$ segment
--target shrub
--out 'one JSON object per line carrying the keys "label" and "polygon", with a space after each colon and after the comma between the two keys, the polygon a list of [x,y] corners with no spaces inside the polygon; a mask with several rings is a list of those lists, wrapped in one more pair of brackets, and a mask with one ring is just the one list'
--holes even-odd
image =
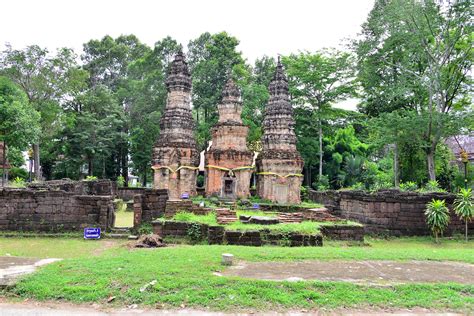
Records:
{"label": "shrub", "polygon": [[125,180],[123,176],[118,176],[116,182],[118,187],[124,187],[125,183]]}
{"label": "shrub", "polygon": [[301,186],[300,194],[302,202],[303,201],[309,200],[308,199],[308,187],[304,186]]}
{"label": "shrub", "polygon": [[85,180],[86,181],[93,181],[98,180],[98,177],[96,176],[87,176]]}
{"label": "shrub", "polygon": [[412,181],[408,181],[406,182],[400,183],[400,190],[403,191],[407,191],[412,192],[417,190],[418,188],[418,184]]}
{"label": "shrub", "polygon": [[25,180],[19,177],[16,177],[11,184],[12,187],[18,188],[22,188],[26,187],[26,183]]}
{"label": "shrub", "polygon": [[326,175],[321,175],[323,176],[319,177],[317,181],[313,182],[312,187],[319,191],[324,191],[329,189],[329,177]]}
{"label": "shrub", "polygon": [[431,180],[426,183],[424,187],[421,191],[424,192],[444,192],[446,191],[442,189],[439,184],[436,180]]}
{"label": "shrub", "polygon": [[456,198],[454,202],[454,210],[457,216],[465,222],[465,234],[466,242],[468,239],[468,222],[470,222],[474,216],[474,201],[472,191],[471,189],[461,189]]}
{"label": "shrub", "polygon": [[138,229],[138,234],[141,235],[151,234],[153,232],[153,228],[151,224],[149,223],[142,223]]}
{"label": "shrub", "polygon": [[356,183],[349,187],[352,190],[365,190],[365,185],[361,182],[356,182]]}
{"label": "shrub", "polygon": [[427,208],[425,212],[426,221],[431,230],[435,235],[435,239],[438,244],[438,235],[441,234],[448,225],[450,219],[449,214],[449,210],[446,206],[445,200],[440,200],[434,199],[429,203],[427,204]]}
{"label": "shrub", "polygon": [[197,223],[191,223],[188,229],[187,230],[187,235],[191,242],[191,243],[195,243],[201,241],[203,238],[201,231],[201,225]]}

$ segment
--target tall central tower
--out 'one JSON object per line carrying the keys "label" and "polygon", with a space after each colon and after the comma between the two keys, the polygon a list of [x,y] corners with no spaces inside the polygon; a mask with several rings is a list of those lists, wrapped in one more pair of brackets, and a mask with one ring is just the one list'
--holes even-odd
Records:
{"label": "tall central tower", "polygon": [[160,134],[153,150],[152,167],[154,170],[154,189],[168,189],[170,199],[178,199],[184,194],[195,195],[196,191],[196,175],[199,163],[199,156],[194,135],[195,126],[190,105],[191,101],[191,78],[185,58],[181,51],[176,56],[170,67],[166,82],[168,93],[165,111],[160,121]]}
{"label": "tall central tower", "polygon": [[245,198],[249,197],[250,180],[252,172],[253,154],[247,147],[246,139],[248,131],[248,127],[244,125],[241,118],[242,106],[240,91],[232,79],[229,79],[226,84],[223,90],[221,103],[218,106],[219,116],[219,120],[212,132],[212,146],[206,154],[206,195],[232,199],[239,198]]}
{"label": "tall central tower", "polygon": [[263,133],[262,142],[263,148],[256,162],[258,180],[257,185],[257,193],[261,198],[280,203],[300,203],[300,193],[302,181],[302,175],[303,161],[296,147],[296,143],[297,139],[294,130],[295,122],[293,116],[293,111],[289,96],[288,83],[284,73],[282,64],[278,58],[278,62],[274,76],[269,85],[269,89],[270,97],[265,109],[263,125]]}

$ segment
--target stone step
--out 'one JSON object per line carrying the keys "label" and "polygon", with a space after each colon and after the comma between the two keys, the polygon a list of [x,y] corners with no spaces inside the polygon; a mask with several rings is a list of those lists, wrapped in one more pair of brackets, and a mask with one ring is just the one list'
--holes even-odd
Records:
{"label": "stone step", "polygon": [[107,233],[103,236],[106,238],[115,239],[128,239],[130,235],[130,233],[125,234],[121,233]]}

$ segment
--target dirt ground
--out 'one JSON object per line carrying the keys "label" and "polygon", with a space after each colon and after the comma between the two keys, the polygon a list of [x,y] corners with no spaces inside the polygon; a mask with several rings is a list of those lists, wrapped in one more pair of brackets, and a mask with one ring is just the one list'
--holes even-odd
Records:
{"label": "dirt ground", "polygon": [[404,283],[413,283],[454,282],[462,284],[474,284],[474,265],[465,263],[453,262],[419,261],[354,261],[333,260],[329,261],[274,262],[239,262],[219,275],[268,280],[286,280],[290,281],[307,280],[334,281],[342,281],[363,284],[370,284],[385,285]]}
{"label": "dirt ground", "polygon": [[189,315],[206,316],[251,315],[274,316],[281,316],[285,315],[292,316],[321,315],[377,316],[378,315],[389,316],[400,316],[404,315],[419,316],[455,316],[463,314],[451,313],[445,313],[435,312],[420,308],[392,310],[386,310],[374,308],[368,309],[347,309],[325,310],[302,310],[290,311],[282,313],[278,312],[257,312],[253,311],[234,313],[215,312],[189,309],[166,310],[158,309],[141,309],[134,306],[119,309],[112,308],[97,304],[82,304],[78,305],[64,302],[42,302],[32,301],[10,302],[0,297],[0,316],[61,316],[65,315],[74,316],[129,316],[138,315],[142,316]]}

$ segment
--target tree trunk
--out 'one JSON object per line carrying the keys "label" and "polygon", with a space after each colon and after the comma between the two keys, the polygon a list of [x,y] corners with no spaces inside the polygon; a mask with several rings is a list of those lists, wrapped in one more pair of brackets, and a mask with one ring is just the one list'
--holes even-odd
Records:
{"label": "tree trunk", "polygon": [[147,181],[147,166],[145,166],[143,173],[143,182],[142,180],[143,187],[146,187]]}
{"label": "tree trunk", "polygon": [[93,176],[93,160],[90,156],[88,159],[88,176]]}
{"label": "tree trunk", "polygon": [[124,143],[123,146],[121,153],[122,154],[121,161],[122,176],[123,176],[125,181],[124,186],[127,187],[128,187],[128,153],[127,143]]}
{"label": "tree trunk", "polygon": [[34,164],[34,174],[37,181],[42,181],[42,177],[40,165],[40,148],[39,143],[35,143],[37,144],[33,144],[33,148]]}
{"label": "tree trunk", "polygon": [[434,151],[430,148],[430,149],[427,153],[427,164],[429,179],[430,181],[434,181],[436,180],[435,169],[434,155]]}
{"label": "tree trunk", "polygon": [[307,186],[311,185],[310,184],[309,173],[309,167],[306,167],[305,170],[305,175],[306,181],[305,181]]}
{"label": "tree trunk", "polygon": [[321,179],[322,175],[323,165],[323,149],[322,138],[323,140],[322,124],[321,119],[319,119],[319,128],[318,132],[319,136],[319,167],[318,180]]}
{"label": "tree trunk", "polygon": [[468,241],[468,222],[466,218],[465,223],[465,237],[467,243]]}
{"label": "tree trunk", "polygon": [[438,243],[438,232],[435,232],[435,242]]}
{"label": "tree trunk", "polygon": [[394,161],[393,165],[394,171],[394,183],[396,188],[398,188],[400,183],[399,172],[399,154],[398,145],[396,142],[394,145]]}

